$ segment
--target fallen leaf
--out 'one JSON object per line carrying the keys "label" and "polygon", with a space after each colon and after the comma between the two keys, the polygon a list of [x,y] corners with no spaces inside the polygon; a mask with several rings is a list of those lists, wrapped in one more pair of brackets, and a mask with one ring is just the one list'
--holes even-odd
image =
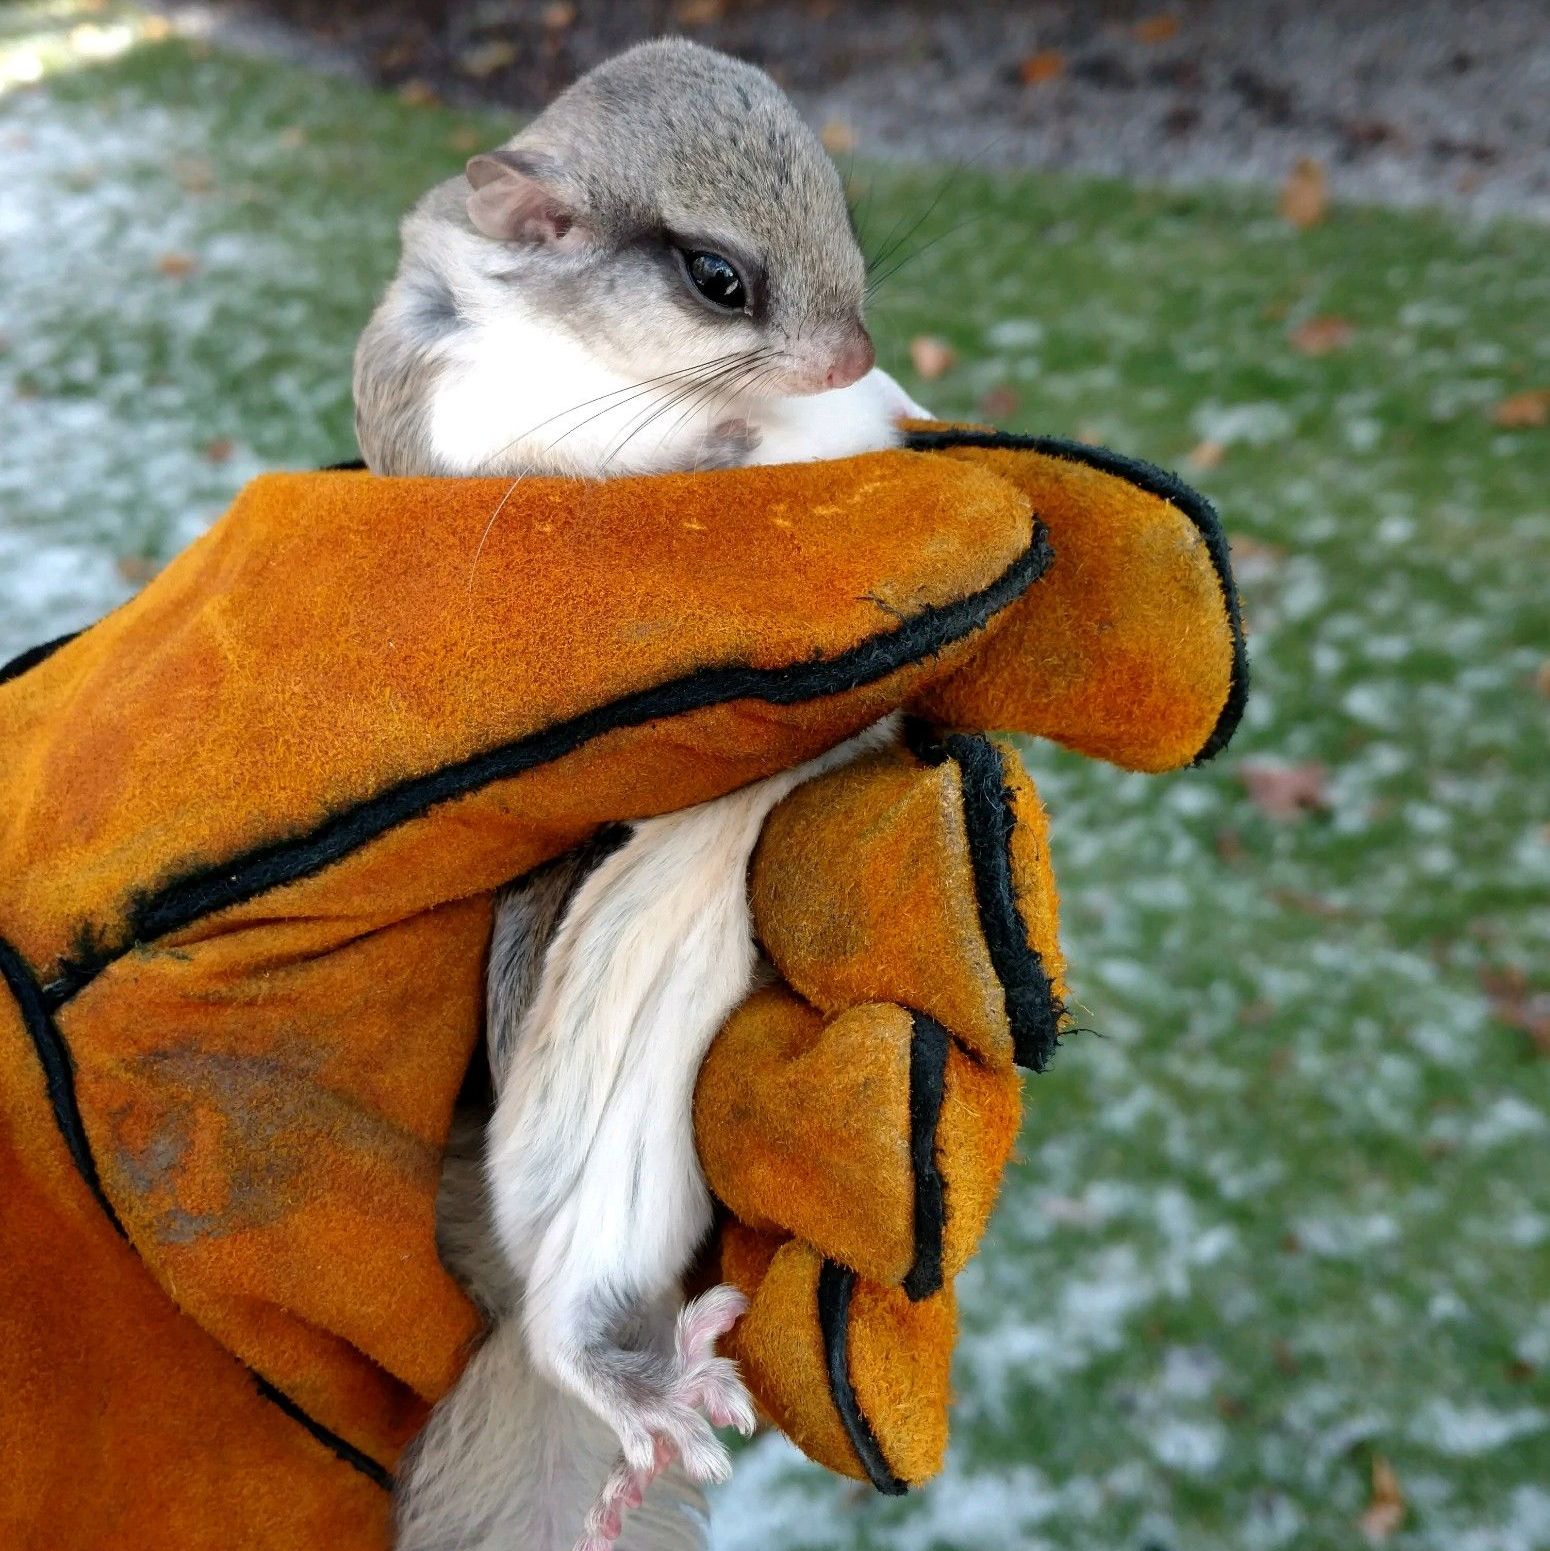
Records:
{"label": "fallen leaf", "polygon": [[297,125],[291,125],[280,130],[276,137],[276,144],[285,150],[297,150],[303,147],[307,141],[307,133],[304,127]]}
{"label": "fallen leaf", "polygon": [[405,105],[414,108],[430,107],[436,105],[440,99],[432,86],[421,78],[412,78],[398,87],[396,93],[398,100]]}
{"label": "fallen leaf", "polygon": [[1509,429],[1539,428],[1550,424],[1550,387],[1520,391],[1501,401],[1492,408],[1490,419],[1497,425]]}
{"label": "fallen leaf", "polygon": [[1247,850],[1237,830],[1230,827],[1224,827],[1216,832],[1214,839],[1214,847],[1219,858],[1228,865],[1238,865],[1247,859]]}
{"label": "fallen leaf", "polygon": [[1187,460],[1191,467],[1202,470],[1215,468],[1221,464],[1225,456],[1226,446],[1220,441],[1207,438],[1196,444],[1187,455]]}
{"label": "fallen leaf", "polygon": [[1326,355],[1342,349],[1349,345],[1355,334],[1354,326],[1345,318],[1331,314],[1309,318],[1290,331],[1288,338],[1293,347],[1302,354],[1316,357]]}
{"label": "fallen leaf", "polygon": [[1016,390],[1008,385],[997,385],[984,392],[979,402],[980,412],[993,421],[1002,421],[1015,416],[1020,407],[1020,398]]}
{"label": "fallen leaf", "polygon": [[576,19],[577,7],[568,0],[556,0],[545,7],[540,18],[543,26],[550,31],[562,31],[570,27]]}
{"label": "fallen leaf", "polygon": [[377,52],[375,59],[378,70],[386,74],[392,74],[412,64],[415,57],[415,46],[412,40],[401,36],[397,41]]}
{"label": "fallen leaf", "polygon": [[1299,913],[1326,920],[1347,919],[1353,915],[1352,911],[1314,893],[1288,888],[1277,888],[1270,891],[1270,897],[1280,904]]}
{"label": "fallen leaf", "polygon": [[1518,965],[1497,966],[1488,964],[1480,967],[1477,973],[1477,979],[1482,989],[1493,1002],[1521,1001],[1528,993],[1528,979],[1525,971]]}
{"label": "fallen leaf", "polygon": [[115,569],[124,580],[135,586],[143,585],[155,577],[161,569],[160,563],[148,557],[140,556],[120,556],[115,563]]}
{"label": "fallen leaf", "polygon": [[193,273],[197,266],[195,258],[183,253],[171,252],[161,256],[157,261],[156,268],[161,275],[169,278],[182,279]]}
{"label": "fallen leaf", "polygon": [[1271,1353],[1273,1362],[1279,1372],[1288,1377],[1296,1376],[1300,1370],[1300,1362],[1290,1345],[1285,1340],[1277,1340],[1272,1345]]}
{"label": "fallen leaf", "polygon": [[[1539,665],[1534,676],[1535,687],[1540,695],[1550,699],[1550,659]],[[3,349],[3,343],[0,343],[0,349]]]}
{"label": "fallen leaf", "polygon": [[1520,966],[1501,967],[1483,966],[1478,973],[1479,983],[1487,998],[1491,1013],[1498,1021],[1525,1035],[1537,1054],[1550,1058],[1550,991],[1537,991],[1531,988],[1527,975]]}
{"label": "fallen leaf", "polygon": [[234,444],[230,438],[224,437],[218,437],[207,443],[202,450],[205,458],[209,461],[216,464],[223,464],[229,460],[234,450]]}
{"label": "fallen leaf", "polygon": [[1093,422],[1083,421],[1075,429],[1074,436],[1077,441],[1086,445],[1095,446],[1102,446],[1104,438],[1104,432],[1102,427]]}
{"label": "fallen leaf", "polygon": [[1214,1400],[1215,1409],[1222,1419],[1229,1422],[1241,1420],[1247,1415],[1248,1409],[1246,1402],[1238,1396],[1223,1392],[1215,1395]]}
{"label": "fallen leaf", "polygon": [[211,192],[215,186],[215,172],[210,162],[201,158],[176,158],[172,164],[172,170],[181,188],[189,194],[201,194]]}
{"label": "fallen leaf", "polygon": [[1286,552],[1283,548],[1243,535],[1235,535],[1231,541],[1230,549],[1235,573],[1241,584],[1252,587],[1264,582],[1276,575],[1286,559]]}
{"label": "fallen leaf", "polygon": [[820,132],[821,142],[831,155],[842,155],[853,151],[857,143],[857,137],[853,128],[843,120],[833,119],[824,124]]}
{"label": "fallen leaf", "polygon": [[1168,41],[1175,37],[1179,30],[1179,19],[1174,15],[1166,13],[1143,19],[1130,28],[1131,35],[1135,40],[1144,44],[1154,45]]}
{"label": "fallen leaf", "polygon": [[1525,1383],[1535,1378],[1537,1373],[1537,1368],[1533,1363],[1520,1357],[1515,1357],[1506,1364],[1504,1372],[1508,1381],[1514,1383]]}
{"label": "fallen leaf", "polygon": [[510,41],[503,39],[494,39],[465,50],[458,57],[458,66],[463,73],[476,79],[484,79],[514,63],[518,56],[518,51]]}
{"label": "fallen leaf", "polygon": [[1345,137],[1362,148],[1389,147],[1402,153],[1414,150],[1411,136],[1401,124],[1379,117],[1358,117],[1344,120],[1338,127]]}
{"label": "fallen leaf", "polygon": [[916,372],[926,381],[933,381],[943,376],[955,363],[955,353],[947,343],[938,337],[922,335],[912,339],[909,348],[910,356]]}
{"label": "fallen leaf", "polygon": [[157,42],[164,41],[171,37],[173,29],[169,18],[158,15],[151,15],[140,20],[139,31],[142,39],[149,42]]}
{"label": "fallen leaf", "polygon": [[455,130],[448,136],[447,143],[451,150],[465,153],[475,151],[485,143],[486,137],[473,127],[465,126]]}
{"label": "fallen leaf", "polygon": [[1297,160],[1281,188],[1278,208],[1282,218],[1299,229],[1306,229],[1322,222],[1327,214],[1328,195],[1325,174],[1321,163],[1309,157],[1302,157]]}
{"label": "fallen leaf", "polygon": [[1035,86],[1058,78],[1065,73],[1065,59],[1061,50],[1047,49],[1028,55],[1019,62],[1017,69],[1019,79],[1024,85]]}
{"label": "fallen leaf", "polygon": [[1359,1524],[1363,1534],[1371,1545],[1382,1545],[1399,1529],[1405,1519],[1405,1505],[1397,1476],[1389,1463],[1383,1456],[1374,1454],[1371,1471],[1371,1495],[1369,1504],[1360,1517]]}
{"label": "fallen leaf", "polygon": [[1298,765],[1250,762],[1240,766],[1240,774],[1251,801],[1267,816],[1278,819],[1292,819],[1327,806],[1326,789],[1327,771],[1321,762],[1309,762]]}
{"label": "fallen leaf", "polygon": [[1234,564],[1245,563],[1270,569],[1284,560],[1287,552],[1283,547],[1243,534],[1237,534],[1229,541]]}
{"label": "fallen leaf", "polygon": [[706,25],[721,20],[726,12],[725,0],[678,0],[673,9],[673,15],[680,25],[691,27]]}

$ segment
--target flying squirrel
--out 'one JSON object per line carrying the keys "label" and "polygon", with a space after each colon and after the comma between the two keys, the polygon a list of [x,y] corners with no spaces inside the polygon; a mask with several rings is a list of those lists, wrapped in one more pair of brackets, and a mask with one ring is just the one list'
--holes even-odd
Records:
{"label": "flying squirrel", "polygon": [[[702,1484],[726,1478],[731,1461],[711,1424],[753,1429],[753,1405],[732,1364],[713,1347],[745,1307],[734,1288],[716,1287],[685,1306],[679,1284],[711,1222],[711,1201],[695,1155],[691,1109],[696,1074],[714,1034],[760,973],[746,893],[749,860],[768,811],[800,782],[894,736],[886,722],[813,762],[696,807],[624,826],[505,889],[498,903],[488,976],[487,1048],[495,1098],[487,1124],[466,1116],[456,1125],[437,1207],[441,1254],[489,1317],[491,1331],[406,1457],[396,1501],[400,1548],[687,1551],[706,1542]],[[357,345],[354,381],[358,441],[369,468],[382,475],[608,477],[845,457],[898,444],[900,416],[921,412],[880,369],[863,319],[868,275],[837,168],[786,97],[763,71],[691,42],[664,39],[632,48],[583,76],[519,133],[428,192],[403,221],[401,264]]]}

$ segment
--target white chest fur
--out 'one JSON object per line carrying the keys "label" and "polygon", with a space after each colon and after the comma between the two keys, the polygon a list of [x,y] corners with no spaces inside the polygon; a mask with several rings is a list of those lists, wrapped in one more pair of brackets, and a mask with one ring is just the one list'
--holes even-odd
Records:
{"label": "white chest fur", "polygon": [[441,467],[460,472],[510,476],[539,470],[594,478],[692,468],[713,422],[737,417],[746,420],[759,437],[748,462],[771,464],[843,457],[890,444],[894,418],[918,409],[886,374],[875,370],[845,389],[812,396],[739,399],[713,394],[705,404],[694,401],[699,376],[686,372],[652,382],[609,368],[562,327],[507,301],[499,310],[470,312],[470,327],[446,343],[429,415],[430,444]]}

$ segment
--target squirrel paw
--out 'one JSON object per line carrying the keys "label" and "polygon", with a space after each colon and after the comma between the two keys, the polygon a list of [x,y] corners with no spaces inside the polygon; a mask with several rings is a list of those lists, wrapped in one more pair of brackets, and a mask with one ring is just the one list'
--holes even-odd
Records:
{"label": "squirrel paw", "polygon": [[576,1551],[608,1551],[621,1532],[624,1512],[640,1503],[653,1480],[675,1459],[681,1460],[685,1473],[697,1483],[720,1482],[730,1476],[730,1457],[711,1426],[734,1426],[747,1437],[756,1425],[752,1403],[732,1361],[715,1355],[714,1344],[746,1310],[748,1300],[735,1288],[720,1285],[685,1306],[677,1317],[672,1352],[657,1372],[647,1375],[640,1367],[638,1352],[590,1353],[596,1407],[619,1435],[623,1449],[586,1518]]}

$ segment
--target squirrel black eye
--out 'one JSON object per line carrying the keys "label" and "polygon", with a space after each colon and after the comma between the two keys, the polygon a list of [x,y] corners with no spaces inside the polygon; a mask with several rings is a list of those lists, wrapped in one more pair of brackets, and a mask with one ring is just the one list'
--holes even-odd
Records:
{"label": "squirrel black eye", "polygon": [[743,281],[734,265],[721,254],[703,250],[683,250],[682,256],[688,280],[697,292],[715,307],[730,311],[742,311],[748,304],[747,292]]}

